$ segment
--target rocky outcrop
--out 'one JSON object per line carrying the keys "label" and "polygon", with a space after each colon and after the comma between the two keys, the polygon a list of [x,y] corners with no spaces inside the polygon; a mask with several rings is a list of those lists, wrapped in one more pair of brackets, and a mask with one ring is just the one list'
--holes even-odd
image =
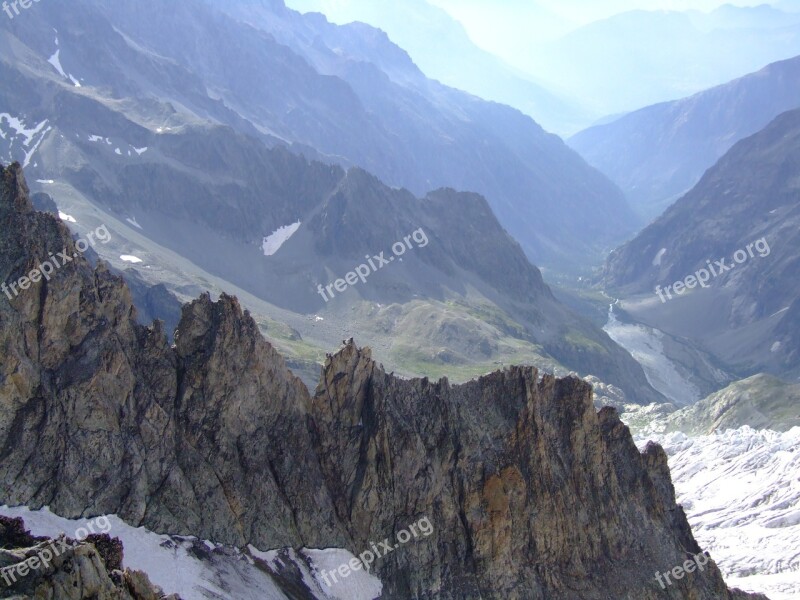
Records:
{"label": "rocky outcrop", "polygon": [[[653,445],[641,455],[613,409],[593,410],[590,386],[575,378],[541,377],[533,367],[514,367],[462,385],[395,378],[351,341],[327,362],[313,398],[259,333],[255,322],[234,298],[223,296],[215,303],[207,294],[185,307],[171,347],[159,321],[147,328],[137,324],[130,294],[120,278],[77,257],[16,296],[0,298],[0,503],[45,506],[66,517],[116,513],[132,525],[241,546],[250,543],[261,549],[344,547],[357,555],[426,517],[433,533],[399,546],[373,565],[387,599],[678,599],[733,599],[713,562],[662,590],[654,578],[699,552],[681,508],[676,506],[664,452]],[[33,212],[19,167],[3,171],[0,192],[0,280],[16,281],[56,252],[75,253],[68,231],[54,216]]]}
{"label": "rocky outcrop", "polygon": [[[177,595],[166,596],[162,590],[152,584],[145,573],[120,569],[122,547],[118,539],[98,539],[79,542],[65,538],[54,539],[32,537],[25,529],[22,519],[11,519],[0,516],[0,598],[12,598],[16,600],[30,600],[46,598],[61,600],[181,600]],[[114,548],[118,557],[114,557],[100,548]]]}
{"label": "rocky outcrop", "polygon": [[[110,273],[102,263],[94,271],[80,255],[16,296],[0,298],[0,347],[4,348],[0,362],[0,494],[6,503],[48,506],[66,518],[87,514],[118,514],[131,523],[180,534],[201,533],[208,538],[235,545],[251,541],[261,547],[342,545],[346,541],[325,494],[319,489],[320,469],[306,432],[305,415],[309,399],[304,385],[287,370],[282,358],[264,341],[252,319],[242,311],[235,299],[224,296],[215,304],[206,296],[185,307],[172,349],[160,321],[147,328],[137,324],[129,291],[121,278]],[[0,279],[15,282],[53,254],[78,255],[67,228],[51,215],[32,212],[21,172],[13,166],[4,172],[0,203],[0,230],[17,234],[1,236]]]}
{"label": "rocky outcrop", "polygon": [[665,571],[699,551],[680,506],[676,506],[665,452],[653,444],[641,455],[614,409],[593,410],[591,387],[576,378],[556,379],[529,367],[513,367],[458,387],[424,380],[403,381],[387,374],[371,360],[369,349],[359,349],[350,341],[342,351],[329,358],[312,404],[314,432],[339,518],[348,523],[357,548],[369,548],[370,540],[381,539],[426,515],[436,527],[433,536],[406,549],[407,555],[379,568],[388,598],[631,598],[731,598],[716,568],[663,591],[652,576],[655,570]]}

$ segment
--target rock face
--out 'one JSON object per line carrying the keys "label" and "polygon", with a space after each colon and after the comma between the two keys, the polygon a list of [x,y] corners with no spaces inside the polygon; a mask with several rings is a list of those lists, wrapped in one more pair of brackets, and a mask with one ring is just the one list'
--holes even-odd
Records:
{"label": "rock face", "polygon": [[[34,538],[25,530],[22,519],[11,519],[0,516],[0,566],[5,574],[0,584],[0,598],[12,598],[16,600],[29,600],[47,598],[62,600],[181,600],[177,595],[165,596],[162,590],[152,584],[145,573],[128,570],[121,570],[114,553],[105,552],[101,547],[118,549],[116,553],[121,559],[121,545],[118,540],[98,539],[79,542],[63,538],[56,540],[45,538]],[[23,562],[37,566],[22,576],[14,566]],[[46,559],[46,565],[41,565],[41,556]],[[30,563],[30,559],[37,559],[35,563]]]}
{"label": "rock face", "polygon": [[[664,595],[653,577],[651,565],[682,564],[686,553],[699,553],[680,507],[676,506],[665,453],[655,444],[640,455],[614,409],[593,410],[590,387],[576,378],[539,377],[535,368],[514,367],[457,387],[425,380],[403,381],[387,374],[371,360],[369,352],[350,343],[328,361],[312,404],[314,433],[323,458],[327,486],[333,491],[339,516],[348,521],[358,548],[426,515],[436,527],[433,536],[415,545],[412,559],[403,557],[379,570],[380,575],[401,574],[388,580],[383,591],[391,598],[607,598],[610,589],[614,598],[723,598],[730,597],[718,574],[697,579]],[[434,594],[422,582],[434,582]],[[638,523],[635,531],[625,524]]]}
{"label": "rock face", "polygon": [[[393,377],[351,341],[326,363],[313,399],[233,297],[202,297],[185,307],[171,347],[159,321],[147,328],[137,324],[127,287],[101,264],[95,270],[80,256],[15,296],[0,295],[0,503],[45,506],[67,517],[115,513],[135,526],[257,548],[346,548],[357,555],[426,517],[434,532],[399,547],[372,567],[384,584],[383,599],[460,599],[724,599],[749,597],[728,591],[714,562],[661,590],[653,573],[669,571],[699,551],[681,508],[676,506],[665,453],[655,445],[640,454],[614,409],[593,410],[590,386],[576,379],[540,378],[535,368],[514,367],[459,386]],[[33,212],[19,167],[3,169],[0,196],[0,279],[14,283],[54,252],[76,253],[68,231],[54,216]]]}
{"label": "rock face", "polygon": [[[250,540],[262,546],[343,544],[345,540],[330,503],[315,484],[322,478],[304,421],[309,396],[302,383],[287,370],[281,357],[262,339],[253,320],[242,313],[235,298],[223,297],[215,304],[206,296],[186,307],[172,349],[159,321],[148,329],[137,324],[130,294],[122,279],[100,265],[95,271],[79,256],[10,300],[3,294],[0,376],[0,438],[3,442],[0,482],[4,502],[48,506],[66,517],[117,513],[130,522],[176,533],[207,532],[206,537],[240,546]],[[14,282],[53,254],[78,254],[65,226],[51,215],[32,212],[21,173],[13,167],[3,171],[1,231],[17,233],[3,236],[0,272],[3,281]],[[316,520],[295,520],[296,512],[319,515]],[[283,440],[282,446],[266,440]]]}

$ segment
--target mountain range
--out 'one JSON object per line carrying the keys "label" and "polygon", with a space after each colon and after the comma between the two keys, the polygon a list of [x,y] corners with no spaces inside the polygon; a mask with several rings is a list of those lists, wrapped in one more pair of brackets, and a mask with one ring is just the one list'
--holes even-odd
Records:
{"label": "mountain range", "polygon": [[[596,256],[634,230],[638,221],[619,190],[562,142],[519,111],[449,88],[426,78],[404,51],[392,43],[384,33],[362,23],[335,27],[318,14],[301,15],[276,2],[245,0],[221,4],[210,0],[179,0],[167,16],[159,14],[159,3],[85,1],[70,3],[54,0],[49,11],[35,11],[1,26],[9,37],[3,59],[13,70],[37,56],[35,78],[57,81],[60,72],[47,60],[58,51],[62,88],[75,88],[68,74],[88,89],[72,91],[85,98],[89,90],[118,110],[126,110],[131,102],[146,102],[146,108],[135,108],[151,131],[169,125],[169,119],[221,123],[271,144],[284,143],[309,156],[342,165],[363,167],[390,186],[403,187],[420,196],[443,186],[484,194],[500,222],[522,245],[528,257],[539,264],[579,265],[587,252]],[[35,118],[48,112],[32,102],[11,104]],[[99,64],[89,58],[100,48],[109,58]],[[199,35],[210,42],[199,47],[194,41]],[[60,32],[61,46],[56,46],[54,28]],[[26,78],[34,77],[30,68],[24,69]],[[92,23],[83,36],[82,23]]]}
{"label": "mountain range", "polygon": [[[267,106],[246,81],[209,54],[202,60],[178,42],[178,30],[188,35],[197,27],[231,27],[230,35],[217,36],[223,53],[234,51],[233,40],[255,53],[265,73],[293,78],[297,100],[318,111],[319,101],[301,91],[305,84],[323,85],[328,99],[340,91],[357,102],[347,110],[367,120],[347,127],[353,145],[361,143],[374,113],[363,110],[345,79],[321,74],[266,32],[259,32],[201,2],[176,5],[175,22],[149,25],[124,1],[107,7],[84,0],[59,15],[54,11],[31,14],[20,32],[5,31],[5,43],[13,50],[0,65],[5,77],[20,84],[0,91],[12,111],[0,123],[6,156],[23,161],[37,190],[49,193],[80,231],[105,223],[114,231],[112,244],[97,249],[119,269],[133,266],[149,284],[165,284],[184,300],[205,290],[240,292],[269,335],[280,336],[307,384],[313,384],[326,351],[351,334],[375,346],[376,355],[406,374],[437,374],[461,368],[465,379],[505,363],[534,361],[562,374],[574,370],[620,386],[644,403],[659,399],[636,362],[596,327],[557,302],[516,241],[501,227],[484,197],[443,188],[416,199],[410,192],[390,187],[359,167],[343,168],[316,151],[265,132]],[[369,27],[364,36],[345,34],[319,17],[303,18],[275,3],[248,4],[290,44],[303,49],[327,69],[378,71],[372,63],[340,60],[339,55],[310,40],[315,28],[352,45],[351,54],[373,54],[372,42],[385,49],[383,67],[394,74],[411,73],[419,85],[429,85],[402,52]],[[415,231],[426,239],[426,247],[415,249],[346,292],[318,293],[383,251],[392,260],[391,248]],[[548,148],[616,196],[620,193],[552,136],[541,133],[544,146],[524,149],[546,160],[560,160]],[[326,113],[324,122],[281,119],[282,136],[295,124],[319,136],[344,126],[342,119]],[[537,127],[520,113],[471,99],[478,105]],[[235,89],[238,114],[221,99],[226,89]],[[109,61],[90,64],[88,54],[103,47]],[[59,20],[60,31],[53,32],[36,18]],[[80,32],[88,21],[99,47]],[[382,74],[377,87],[395,85]],[[256,61],[242,62],[230,61],[254,70]],[[556,190],[557,172],[546,173]],[[313,162],[297,154],[301,150],[317,158]],[[440,88],[454,99],[467,96]],[[48,63],[48,44],[57,50]],[[92,69],[80,67],[84,54]],[[174,28],[168,36],[156,27]],[[547,231],[544,221],[532,231]],[[281,64],[293,60],[291,72]]]}
{"label": "mountain range", "polygon": [[800,167],[800,109],[781,114],[762,130],[736,144],[702,178],[698,184],[630,242],[611,254],[605,267],[604,280],[611,290],[626,299],[621,308],[636,320],[661,331],[691,341],[712,355],[728,370],[744,377],[765,371],[791,380],[799,376],[796,345],[798,282],[798,178]]}
{"label": "mountain range", "polygon": [[575,132],[592,115],[586,115],[579,102],[555,95],[536,82],[532,76],[512,67],[496,56],[479,47],[471,40],[462,24],[444,10],[424,0],[407,0],[403,2],[391,2],[387,0],[349,0],[345,2],[324,0],[290,0],[289,6],[303,12],[319,12],[340,25],[360,21],[384,30],[392,41],[407,51],[414,62],[427,76],[444,84],[476,95],[481,98],[514,107],[533,118],[547,130],[562,135]]}
{"label": "mountain range", "polygon": [[800,15],[765,5],[755,7],[722,6],[707,14],[697,11],[637,10],[621,13],[580,27],[553,41],[540,45],[530,44],[526,53],[518,56],[512,64],[522,69],[555,93],[571,98],[582,98],[585,109],[594,110],[598,118],[625,113],[656,103],[682,98],[753,72],[771,63],[800,55]]}
{"label": "mountain range", "polygon": [[648,220],[656,218],[673,202],[696,184],[705,171],[716,163],[736,142],[759,131],[781,113],[800,106],[800,56],[771,64],[754,73],[683,99],[642,108],[611,122],[584,130],[569,139],[569,145],[621,187],[637,212]]}
{"label": "mountain range", "polygon": [[[623,13],[556,38],[569,9],[514,0],[484,12],[482,43],[496,35],[491,26],[514,17],[500,46],[522,50],[502,61],[471,41],[483,0],[458,7],[451,1],[286,0],[330,14],[296,12],[280,0],[47,0],[0,19],[0,396],[0,597],[15,600],[377,600],[548,600],[788,600],[800,592],[797,469],[800,298],[798,57],[680,100],[675,98],[800,51],[800,14],[776,6]],[[644,100],[665,102],[603,121],[565,142],[539,125],[568,128]],[[560,85],[516,69],[541,49]],[[57,546],[64,552],[45,562],[44,552]]]}

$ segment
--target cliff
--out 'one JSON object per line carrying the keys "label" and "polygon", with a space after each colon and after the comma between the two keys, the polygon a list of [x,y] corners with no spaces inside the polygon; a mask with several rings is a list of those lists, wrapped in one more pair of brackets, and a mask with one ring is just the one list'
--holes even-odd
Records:
{"label": "cliff", "polygon": [[171,347],[159,321],[148,328],[137,324],[129,290],[101,264],[94,270],[78,253],[66,227],[53,215],[34,212],[20,168],[14,164],[0,174],[0,280],[13,283],[58,252],[73,259],[16,294],[0,295],[0,504],[46,506],[65,517],[116,514],[134,526],[260,549],[344,547],[357,555],[423,517],[433,524],[433,534],[399,547],[374,565],[386,599],[683,599],[702,600],[752,597],[728,590],[713,562],[662,589],[653,574],[669,571],[701,551],[674,496],[664,451],[652,444],[641,454],[613,409],[593,410],[590,386],[574,378],[541,377],[533,367],[513,367],[458,386],[425,380],[401,380],[386,372],[351,341],[328,359],[313,398],[261,335],[254,321],[235,299],[224,295],[216,302],[206,295],[185,306]]}

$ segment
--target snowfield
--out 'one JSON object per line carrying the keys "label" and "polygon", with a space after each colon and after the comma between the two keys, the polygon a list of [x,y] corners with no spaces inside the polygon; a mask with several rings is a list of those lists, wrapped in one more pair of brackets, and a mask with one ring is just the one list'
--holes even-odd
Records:
{"label": "snowfield", "polygon": [[752,592],[762,592],[772,600],[787,600],[800,598],[800,449],[800,427],[783,433],[766,430],[755,430],[747,426],[712,435],[690,438],[681,433],[640,436],[636,442],[642,449],[648,439],[662,444],[669,457],[669,462],[678,502],[685,508],[695,537],[702,548],[709,551],[722,572],[728,585]]}
{"label": "snowfield", "polygon": [[44,120],[32,127],[27,126],[25,116],[16,117],[8,113],[0,113],[0,138],[6,142],[0,146],[0,151],[7,155],[7,161],[21,160],[23,167],[27,167],[30,163],[33,156],[44,139],[52,129],[48,124],[48,119]]}
{"label": "snowfield", "polygon": [[291,238],[294,233],[298,230],[301,225],[300,220],[298,222],[278,228],[275,232],[263,238],[262,249],[265,256],[272,256],[280,249],[283,244]]}
{"label": "snowfield", "polygon": [[[303,585],[312,591],[316,600],[374,600],[379,597],[382,587],[377,578],[362,571],[353,573],[343,584],[329,588],[320,580],[321,569],[330,570],[348,562],[354,556],[343,549],[302,550],[298,553],[291,549],[273,550],[265,553],[250,545],[245,551],[190,537],[162,535],[153,533],[144,528],[133,528],[114,515],[108,517],[111,527],[108,535],[121,539],[124,547],[124,567],[143,571],[168,594],[177,593],[185,600],[290,600],[279,586],[275,575],[290,578],[293,583]],[[0,506],[0,514],[9,517],[23,517],[26,527],[33,535],[55,537],[62,533],[75,539],[77,529],[94,519],[72,520],[61,518],[47,509],[33,510],[23,507]],[[299,581],[291,579],[297,572],[300,577]]]}

